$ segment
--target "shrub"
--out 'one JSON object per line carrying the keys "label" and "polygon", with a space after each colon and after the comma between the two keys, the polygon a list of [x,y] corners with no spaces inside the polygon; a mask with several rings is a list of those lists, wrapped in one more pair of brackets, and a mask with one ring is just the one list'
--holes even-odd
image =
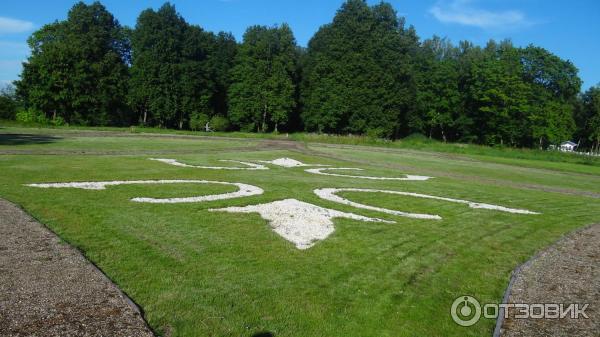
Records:
{"label": "shrub", "polygon": [[385,129],[381,127],[377,127],[379,128],[373,128],[367,129],[366,134],[367,137],[371,139],[377,139],[389,137]]}
{"label": "shrub", "polygon": [[431,139],[424,135],[420,133],[413,133],[408,136],[402,139],[402,140],[406,142],[419,143],[432,143],[437,141]]}
{"label": "shrub", "polygon": [[18,122],[27,123],[32,123],[47,124],[48,120],[43,112],[37,110],[32,108],[28,108],[30,109],[18,111],[16,114],[15,118]]}
{"label": "shrub", "polygon": [[200,130],[204,130],[206,124],[209,120],[209,116],[207,114],[201,113],[193,113],[190,118],[189,125],[190,129],[195,131]]}
{"label": "shrub", "polygon": [[256,124],[254,123],[247,123],[249,124],[244,124],[240,126],[240,131],[245,132],[252,133],[250,132],[255,132],[257,131]]}
{"label": "shrub", "polygon": [[214,131],[226,131],[230,128],[230,123],[228,119],[222,116],[220,116],[216,115],[211,118],[210,123],[210,128]]}
{"label": "shrub", "polygon": [[0,118],[5,119],[13,119],[15,118],[16,108],[16,104],[14,100],[10,97],[4,95],[0,95]]}
{"label": "shrub", "polygon": [[56,116],[55,118],[50,120],[50,124],[54,126],[62,126],[66,125],[65,120],[60,116]]}

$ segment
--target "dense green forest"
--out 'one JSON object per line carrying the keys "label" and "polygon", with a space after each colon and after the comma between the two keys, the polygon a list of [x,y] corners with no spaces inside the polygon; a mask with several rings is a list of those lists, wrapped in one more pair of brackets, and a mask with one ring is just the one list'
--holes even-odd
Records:
{"label": "dense green forest", "polygon": [[239,44],[230,33],[213,33],[188,23],[169,2],[157,10],[148,9],[139,14],[135,28],[124,27],[98,2],[88,5],[80,2],[72,7],[66,20],[48,24],[32,34],[28,41],[32,52],[14,89],[0,93],[0,118],[16,118],[23,121],[43,121],[56,124],[101,125],[141,125],[181,129],[226,131],[287,132],[301,131],[340,134],[359,134],[394,139],[417,133],[441,140],[496,145],[543,148],[572,138],[583,147],[598,149],[600,142],[600,85],[581,93],[581,81],[573,64],[538,46],[516,47],[509,41],[490,41],[482,47],[464,40],[455,45],[440,36],[421,40],[413,26],[408,27],[392,6],[385,2],[372,6],[361,0],[348,0],[339,9],[331,22],[320,27],[305,48],[298,46],[289,25],[249,27]]}

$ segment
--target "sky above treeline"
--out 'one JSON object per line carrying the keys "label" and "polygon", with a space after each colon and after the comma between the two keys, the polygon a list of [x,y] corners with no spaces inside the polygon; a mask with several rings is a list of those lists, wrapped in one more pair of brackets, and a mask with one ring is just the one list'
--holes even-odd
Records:
{"label": "sky above treeline", "polygon": [[[517,46],[525,46],[531,43],[545,48],[564,59],[568,59],[576,65],[583,82],[583,90],[600,83],[600,0],[555,1],[539,0],[452,0],[429,1],[388,0],[409,25],[414,25],[421,40],[436,35],[449,38],[454,44],[461,40],[468,40],[482,46],[490,39],[502,40],[508,38]],[[186,0],[171,2],[189,23],[199,25],[207,30],[232,32],[240,42],[244,32],[251,25],[273,25],[285,22],[291,26],[299,45],[305,46],[320,26],[330,22],[344,0]],[[0,1],[0,83],[8,83],[17,79],[21,70],[21,63],[28,58],[29,50],[26,41],[31,33],[45,24],[66,18],[68,11],[76,1],[63,0],[43,1]],[[134,27],[137,17],[142,10],[150,7],[158,9],[165,1],[138,1],[106,0],[101,1],[122,25]],[[380,2],[368,0],[370,5]]]}

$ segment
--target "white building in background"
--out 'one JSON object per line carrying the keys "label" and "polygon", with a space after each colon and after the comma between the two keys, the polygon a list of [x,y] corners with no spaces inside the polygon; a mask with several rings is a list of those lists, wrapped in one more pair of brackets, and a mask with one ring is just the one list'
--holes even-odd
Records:
{"label": "white building in background", "polygon": [[578,144],[571,141],[565,141],[560,144],[559,149],[562,151],[571,152],[575,150],[577,148]]}

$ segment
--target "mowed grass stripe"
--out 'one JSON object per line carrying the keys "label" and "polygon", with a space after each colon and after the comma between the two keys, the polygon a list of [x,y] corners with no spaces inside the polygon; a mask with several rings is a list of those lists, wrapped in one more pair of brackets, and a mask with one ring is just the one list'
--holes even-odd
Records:
{"label": "mowed grass stripe", "polygon": [[[360,174],[390,176],[451,172],[462,177],[440,176],[426,182],[374,181],[308,174],[301,168],[270,167],[268,171],[223,171],[176,167],[147,160],[148,156],[65,155],[47,156],[25,155],[0,156],[0,196],[19,204],[70,243],[78,247],[142,307],[151,326],[161,332],[169,330],[175,336],[249,336],[260,331],[270,331],[277,336],[489,336],[495,323],[486,319],[467,329],[454,325],[448,312],[453,299],[462,294],[471,294],[482,301],[499,302],[512,270],[539,250],[571,230],[599,220],[600,206],[593,198],[488,183],[484,178],[517,183],[597,191],[584,177],[550,173],[551,168],[530,172],[507,164],[497,168],[481,162],[466,163],[448,158],[434,160],[414,154],[370,153],[362,149],[320,149],[333,156],[325,158],[305,152],[263,149],[253,152],[228,152],[229,141],[210,140],[205,149],[223,147],[223,153],[177,154],[177,146],[160,144],[162,139],[154,139],[143,147],[174,147],[172,158],[196,164],[217,164],[219,159],[270,160],[286,156],[305,162],[366,169]],[[212,213],[207,209],[263,203],[286,198],[293,198],[332,209],[396,221],[395,225],[336,219],[334,234],[304,252],[274,233],[258,214]],[[264,195],[196,204],[152,205],[129,202],[135,196],[173,197],[228,192],[230,187],[211,185],[185,185],[160,188],[153,186],[114,186],[102,191],[67,189],[46,190],[24,187],[25,183],[145,179],[200,179],[248,183],[265,189]],[[399,190],[477,201],[541,212],[537,215],[521,215],[474,209],[462,205],[377,193],[344,193],[349,199],[378,207],[442,215],[442,220],[416,220],[360,209],[323,200],[313,194],[313,188],[348,187]],[[123,137],[109,146],[113,150],[136,149],[137,137]],[[64,151],[84,147],[92,151],[103,152],[105,143],[62,144]],[[410,170],[393,169],[390,165],[409,166]],[[583,173],[588,166],[580,165]]]}

